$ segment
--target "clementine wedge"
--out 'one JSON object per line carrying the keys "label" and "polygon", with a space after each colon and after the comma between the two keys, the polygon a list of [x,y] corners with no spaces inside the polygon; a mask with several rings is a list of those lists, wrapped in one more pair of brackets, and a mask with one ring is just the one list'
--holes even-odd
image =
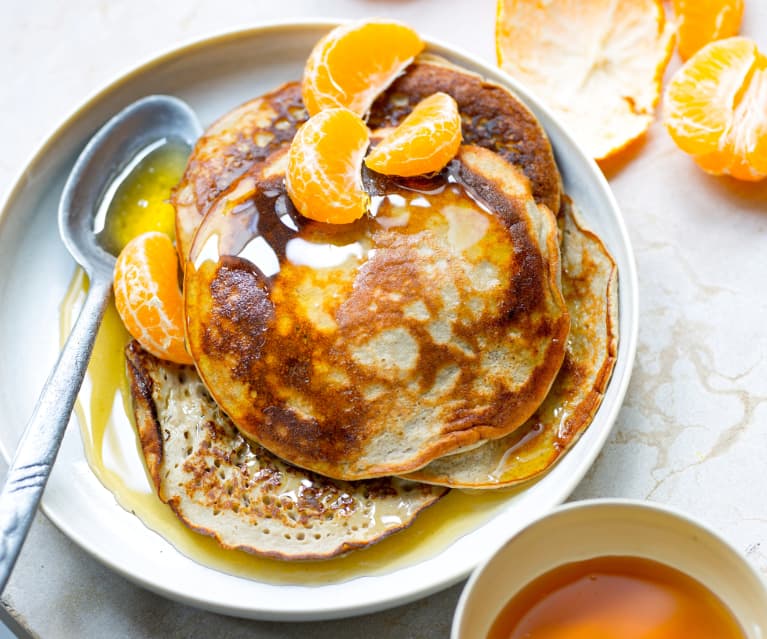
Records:
{"label": "clementine wedge", "polygon": [[363,188],[361,173],[362,162],[369,143],[369,130],[360,117],[346,108],[328,108],[314,115],[299,129],[290,146],[286,179],[287,192],[298,211],[307,218],[322,222],[340,224],[352,222],[365,214],[368,209],[370,198]]}
{"label": "clementine wedge", "polygon": [[664,118],[665,124],[674,141],[682,150],[691,155],[704,170],[715,175],[726,174],[741,180],[755,181],[767,177],[767,56],[760,52],[754,42],[744,37],[734,37],[709,43],[689,59],[675,74],[667,87],[664,99]]}
{"label": "clementine wedge", "polygon": [[673,0],[673,4],[677,27],[677,48],[682,58],[686,60],[706,44],[712,41],[737,35],[742,19],[744,8],[744,0]]}
{"label": "clementine wedge", "polygon": [[117,310],[129,333],[147,350],[157,357],[181,364],[192,364],[192,359],[185,349],[182,298],[178,280],[178,259],[175,247],[167,235],[159,232],[146,232],[132,239],[121,251],[116,261],[113,285]]}
{"label": "clementine wedge", "polygon": [[444,93],[438,92],[426,98],[417,104],[409,115],[373,149],[365,159],[365,164],[374,171],[388,175],[413,176],[439,171],[456,155],[461,142],[461,120],[457,104],[452,97]]}
{"label": "clementine wedge", "polygon": [[326,108],[345,107],[362,116],[366,114],[376,97],[390,84],[425,46],[415,31],[406,25],[390,21],[363,21],[340,26],[334,29],[317,43],[307,60],[302,81],[302,96],[309,114],[313,115]]}

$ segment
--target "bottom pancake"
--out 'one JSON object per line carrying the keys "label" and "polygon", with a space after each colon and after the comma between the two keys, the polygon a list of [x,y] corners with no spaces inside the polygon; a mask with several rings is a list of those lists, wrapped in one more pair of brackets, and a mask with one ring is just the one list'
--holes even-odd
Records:
{"label": "bottom pancake", "polygon": [[571,317],[571,326],[563,365],[546,399],[536,412],[520,429],[505,437],[491,441],[469,451],[442,457],[406,477],[410,479],[452,487],[471,488],[503,488],[534,478],[550,468],[577,440],[591,422],[601,402],[616,360],[618,336],[617,307],[617,272],[615,263],[602,242],[595,234],[585,228],[568,198],[563,201],[563,214],[559,220],[561,238],[562,289]]}
{"label": "bottom pancake", "polygon": [[410,525],[418,513],[445,495],[448,489],[395,478],[389,478],[352,482],[333,480],[289,465],[259,446],[244,439],[211,398],[193,367],[177,365],[157,359],[133,341],[126,349],[127,365],[131,386],[135,419],[147,468],[161,500],[169,505],[180,519],[194,531],[214,537],[224,548],[243,550],[257,555],[286,560],[325,559],[376,543],[387,536]]}

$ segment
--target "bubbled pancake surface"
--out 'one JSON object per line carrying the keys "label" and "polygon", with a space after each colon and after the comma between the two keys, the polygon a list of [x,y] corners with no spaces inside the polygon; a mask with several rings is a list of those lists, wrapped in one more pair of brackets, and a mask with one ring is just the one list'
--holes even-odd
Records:
{"label": "bubbled pancake surface", "polygon": [[271,92],[242,104],[223,116],[211,125],[197,142],[189,159],[186,170],[171,199],[176,211],[176,236],[177,248],[183,265],[190,250],[194,234],[212,202],[240,176],[255,164],[262,161],[277,149],[291,141],[297,129],[308,117],[301,99],[300,82],[289,82]]}
{"label": "bubbled pancake surface", "polygon": [[[207,216],[218,216],[211,233],[197,233],[185,279],[187,335],[196,366],[217,402],[244,434],[291,463],[335,478],[358,479],[412,471],[449,452],[506,435],[526,421],[543,400],[562,362],[569,319],[559,286],[559,252],[555,217],[545,206],[536,204],[527,176],[496,153],[481,147],[464,145],[439,186],[371,182],[370,186],[380,199],[377,214],[350,225],[325,225],[299,217],[285,196],[283,181],[251,171],[218,200]],[[278,153],[270,159],[278,167],[284,158]]]}
{"label": "bubbled pancake surface", "polygon": [[616,265],[602,241],[585,226],[568,198],[564,198],[562,215],[559,219],[562,247],[562,289],[570,312],[571,326],[563,365],[546,399],[525,425],[507,437],[492,441],[470,451],[444,457],[409,475],[411,479],[464,488],[501,488],[534,478],[549,469],[577,440],[591,422],[602,400],[616,360],[618,341],[618,294]]}
{"label": "bubbled pancake surface", "polygon": [[245,440],[209,395],[193,367],[177,365],[157,359],[132,341],[126,351],[135,417],[147,468],[161,500],[170,505],[178,517],[193,530],[216,538],[222,546],[278,559],[324,559],[375,543],[410,524],[419,512],[439,499],[448,490],[395,478],[387,478],[351,483],[322,477],[286,464],[259,446]]}

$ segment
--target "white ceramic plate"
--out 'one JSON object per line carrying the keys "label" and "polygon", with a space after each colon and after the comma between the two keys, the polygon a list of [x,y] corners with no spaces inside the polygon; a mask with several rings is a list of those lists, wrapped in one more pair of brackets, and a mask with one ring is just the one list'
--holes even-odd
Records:
{"label": "white ceramic plate", "polygon": [[[370,612],[408,602],[456,583],[514,532],[566,499],[598,455],[616,418],[629,381],[637,340],[637,284],[634,260],[624,223],[603,175],[544,109],[503,73],[467,55],[431,41],[430,50],[515,90],[537,115],[550,136],[568,193],[583,210],[588,223],[599,233],[618,262],[620,290],[620,343],[617,365],[603,403],[592,425],[568,455],[546,476],[509,500],[502,512],[434,556],[387,573],[317,586],[271,585],[228,575],[193,562],[121,507],[91,473],[85,461],[77,425],[70,424],[41,505],[46,514],[70,538],[98,559],[137,583],[166,596],[218,612],[262,619],[299,620],[335,618]],[[234,106],[288,80],[298,79],[311,47],[332,25],[327,22],[271,25],[209,39],[170,52],[124,76],[90,99],[52,135],[21,173],[0,218],[0,356],[0,449],[9,459],[58,350],[59,307],[75,266],[58,237],[56,215],[62,185],[76,155],[96,128],[123,106],[150,93],[174,94],[189,102],[205,125]]]}

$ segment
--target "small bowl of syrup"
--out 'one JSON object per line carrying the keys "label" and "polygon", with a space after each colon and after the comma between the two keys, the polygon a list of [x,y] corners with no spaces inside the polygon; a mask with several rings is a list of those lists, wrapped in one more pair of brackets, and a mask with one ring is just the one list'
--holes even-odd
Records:
{"label": "small bowl of syrup", "polygon": [[651,503],[625,500],[592,500],[570,503],[535,521],[505,543],[496,553],[472,574],[460,598],[452,626],[453,639],[767,639],[767,586],[757,570],[735,549],[705,525],[677,511]]}

